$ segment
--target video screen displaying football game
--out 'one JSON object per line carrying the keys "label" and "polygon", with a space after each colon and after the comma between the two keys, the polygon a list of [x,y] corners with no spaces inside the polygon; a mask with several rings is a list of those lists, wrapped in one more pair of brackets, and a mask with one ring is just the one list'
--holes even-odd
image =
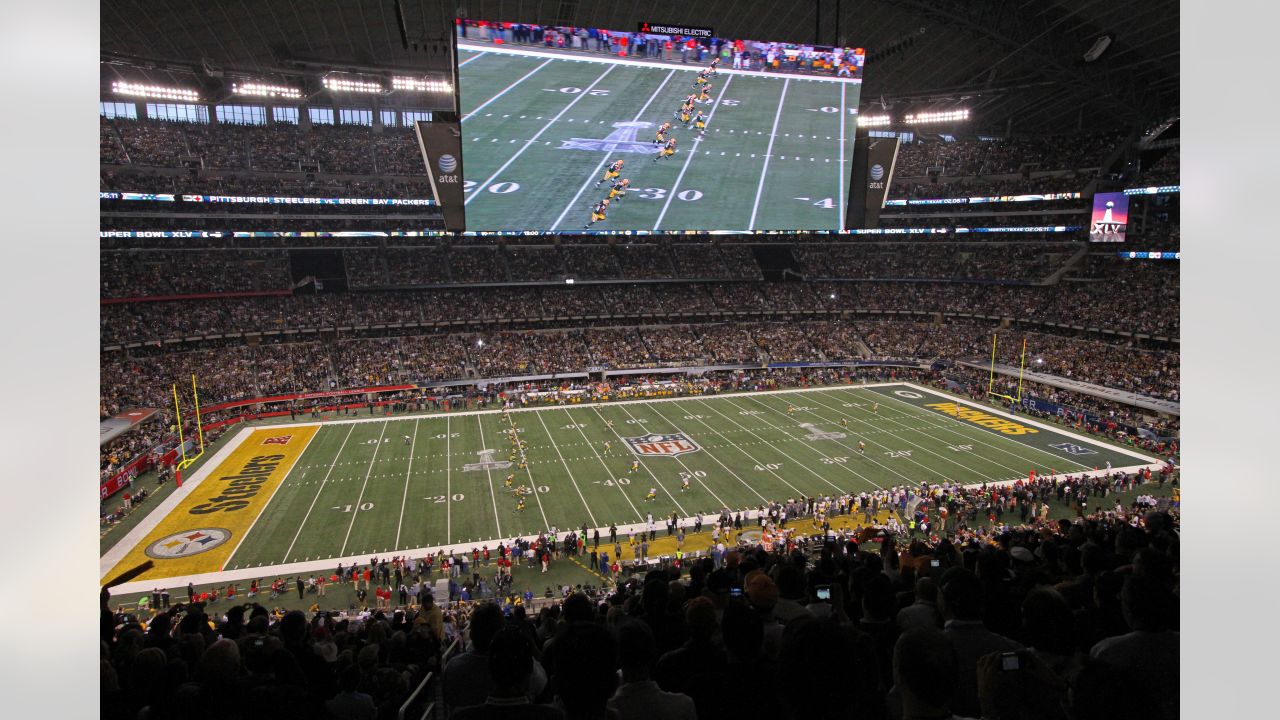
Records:
{"label": "video screen displaying football game", "polygon": [[661,28],[688,31],[688,35],[559,28],[469,21],[458,25],[459,90],[461,97],[467,231],[599,232],[841,230],[849,183],[864,59],[862,48],[834,48],[695,36],[699,29]]}

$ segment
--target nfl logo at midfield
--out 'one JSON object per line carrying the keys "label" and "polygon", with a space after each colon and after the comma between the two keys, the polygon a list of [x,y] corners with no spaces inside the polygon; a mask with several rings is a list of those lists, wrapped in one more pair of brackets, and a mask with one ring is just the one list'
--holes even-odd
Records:
{"label": "nfl logo at midfield", "polygon": [[623,439],[635,454],[643,456],[674,456],[697,451],[701,449],[694,441],[682,433],[666,434],[659,434],[655,433],[637,437],[624,437]]}

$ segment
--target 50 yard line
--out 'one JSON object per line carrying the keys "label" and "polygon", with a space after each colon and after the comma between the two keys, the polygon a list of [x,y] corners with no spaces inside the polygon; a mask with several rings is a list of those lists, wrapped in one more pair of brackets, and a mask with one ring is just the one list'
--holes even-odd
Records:
{"label": "50 yard line", "polygon": [[480,190],[489,186],[499,175],[504,170],[540,138],[542,134],[555,125],[564,114],[583,98],[588,96],[598,83],[618,66],[611,65],[606,70],[572,100],[531,138],[524,143],[519,150],[483,182],[477,185],[473,194],[464,200],[464,205],[470,204],[475,198],[481,195]]}
{"label": "50 yard line", "polygon": [[770,135],[770,139],[766,150],[765,161],[760,178],[757,191],[753,205],[750,221],[747,230],[754,230],[758,208],[772,154],[772,150],[785,97],[789,84],[789,78],[784,83],[783,89],[778,104],[774,122]]}
{"label": "50 yard line", "polygon": [[[551,225],[550,230],[554,231],[565,216],[576,204],[581,195],[596,176],[600,173],[601,169],[610,158],[606,153],[592,173],[588,175],[587,179],[570,202],[557,218],[555,222]],[[639,121],[649,106],[666,85],[677,70],[673,68],[667,76],[636,114],[632,122]]]}

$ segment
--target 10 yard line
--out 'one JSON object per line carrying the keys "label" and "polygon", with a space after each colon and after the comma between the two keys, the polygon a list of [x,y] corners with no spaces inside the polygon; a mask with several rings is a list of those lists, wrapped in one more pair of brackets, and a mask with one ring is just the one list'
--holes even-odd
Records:
{"label": "10 yard line", "polygon": [[464,206],[468,204],[481,194],[480,190],[489,186],[498,176],[504,170],[531,146],[535,143],[542,134],[556,124],[564,114],[583,98],[588,96],[598,83],[618,66],[610,65],[608,69],[597,78],[571,101],[531,138],[510,158],[482,183],[476,186],[475,191],[464,202]]}
{"label": "10 yard line", "polygon": [[788,78],[785,82],[778,104],[774,122],[765,156],[765,161],[760,178],[749,224],[747,230],[755,229],[756,216],[766,177],[779,120],[789,82]]}
{"label": "10 yard line", "polygon": [[445,456],[446,474],[446,544],[451,543],[451,507],[452,503],[451,482],[451,457],[450,452],[451,442],[450,438],[451,418],[446,415],[446,452]]}
{"label": "10 yard line", "polygon": [[305,516],[299,524],[295,535],[281,561],[281,563],[287,562],[290,554],[312,511],[339,458],[341,457],[342,452],[356,425],[352,423],[349,428],[348,432],[338,450],[338,451],[329,467]]}
{"label": "10 yard line", "polygon": [[416,447],[416,436],[418,429],[419,420],[415,419],[413,436],[411,443],[411,448],[406,476],[406,480],[399,522],[397,528],[397,533],[395,545],[395,549],[398,550],[405,507],[407,503],[407,494],[412,470],[413,454]]}
{"label": "10 yard line", "polygon": [[[671,190],[655,223],[653,229],[658,229],[670,205],[672,198],[676,195],[681,181],[691,161],[695,155],[702,137],[694,138],[692,146]],[[729,76],[726,80],[725,85],[708,115],[706,124],[709,125],[714,114],[726,92],[733,78]]]}
{"label": "10 yard line", "polygon": [[389,421],[384,421],[384,425],[380,432],[375,451],[371,459],[357,502],[353,508],[352,513],[352,518],[347,531],[342,548],[339,553],[339,556],[345,556],[345,550],[358,513],[365,489],[380,450],[387,425]]}
{"label": "10 yard line", "polygon": [[[601,169],[610,158],[607,153],[600,161],[592,173],[588,175],[587,179],[566,207],[551,226],[550,230],[554,231],[565,216],[574,206],[593,179],[600,173]],[[636,114],[632,122],[639,121],[645,111],[666,85],[677,70],[673,69],[653,93],[648,100]]]}
{"label": "10 yard line", "polygon": [[460,122],[464,122],[515,87],[553,61],[552,59],[548,59],[540,65],[511,84],[469,113],[463,116]]}

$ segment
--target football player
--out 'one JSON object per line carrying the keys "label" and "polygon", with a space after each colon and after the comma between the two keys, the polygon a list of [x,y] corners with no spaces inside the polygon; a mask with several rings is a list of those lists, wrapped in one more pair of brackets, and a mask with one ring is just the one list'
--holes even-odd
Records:
{"label": "football player", "polygon": [[639,467],[638,459],[633,459],[629,473],[634,473],[638,471]]}
{"label": "football player", "polygon": [[690,485],[688,477],[682,477],[682,483],[681,492],[685,492],[689,489]]}
{"label": "football player", "polygon": [[700,109],[694,119],[694,127],[698,132],[700,137],[705,136],[706,121],[706,117]]}
{"label": "football player", "polygon": [[515,477],[514,473],[509,473],[506,477],[504,482],[507,488],[512,488]]}
{"label": "football player", "polygon": [[656,488],[651,487],[648,492],[645,499],[647,501],[651,501],[656,500]]}
{"label": "football player", "polygon": [[700,94],[698,98],[698,102],[706,103],[710,101],[710,93],[712,89],[712,85],[709,83],[703,85],[700,91]]}
{"label": "football player", "polygon": [[676,140],[673,136],[667,142],[663,148],[659,151],[658,156],[653,159],[655,163],[658,159],[673,156],[676,150]]}
{"label": "football player", "polygon": [[620,201],[625,195],[625,193],[629,186],[629,179],[622,179],[612,185],[607,199]]}
{"label": "football player", "polygon": [[583,226],[585,230],[595,223],[606,219],[606,211],[610,203],[610,199],[605,198],[591,208],[591,219],[589,223]]}
{"label": "football player", "polygon": [[655,145],[661,145],[665,140],[666,133],[670,131],[671,127],[671,122],[664,122],[657,130],[654,142]]}
{"label": "football player", "polygon": [[687,127],[689,122],[690,122],[693,110],[693,101],[690,101],[682,105],[676,116],[681,123]]}
{"label": "football player", "polygon": [[625,160],[619,159],[609,165],[605,172],[603,178],[596,183],[596,186],[619,177],[622,168]]}

